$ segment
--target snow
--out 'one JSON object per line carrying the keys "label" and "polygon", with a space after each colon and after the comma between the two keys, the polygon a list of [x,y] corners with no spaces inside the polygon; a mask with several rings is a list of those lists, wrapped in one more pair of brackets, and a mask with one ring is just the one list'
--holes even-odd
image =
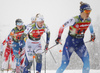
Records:
{"label": "snow", "polygon": [[[66,70],[62,73],[82,73],[82,71],[80,70]],[[90,70],[90,73],[100,73],[100,70]],[[56,70],[47,70],[46,73],[56,73]],[[44,71],[40,72],[43,73],[44,73]],[[11,73],[11,71],[8,72],[9,73]],[[32,71],[31,71],[32,73],[34,72]],[[8,73],[7,72],[3,72],[6,73]],[[0,71],[0,73],[1,73],[1,72]]]}

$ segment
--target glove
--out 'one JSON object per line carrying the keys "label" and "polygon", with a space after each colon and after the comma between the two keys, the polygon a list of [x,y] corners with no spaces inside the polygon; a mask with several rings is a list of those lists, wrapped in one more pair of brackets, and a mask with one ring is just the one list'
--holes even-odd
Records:
{"label": "glove", "polygon": [[94,32],[91,36],[91,41],[93,41],[94,43],[95,38],[95,34]]}
{"label": "glove", "polygon": [[45,50],[48,50],[48,44],[45,45]]}
{"label": "glove", "polygon": [[57,45],[58,43],[59,45],[59,43],[61,39],[61,38],[58,37],[55,41]]}
{"label": "glove", "polygon": [[46,44],[45,46],[45,50],[47,53],[48,49],[48,44]]}
{"label": "glove", "polygon": [[3,53],[1,50],[0,53],[1,57]]}

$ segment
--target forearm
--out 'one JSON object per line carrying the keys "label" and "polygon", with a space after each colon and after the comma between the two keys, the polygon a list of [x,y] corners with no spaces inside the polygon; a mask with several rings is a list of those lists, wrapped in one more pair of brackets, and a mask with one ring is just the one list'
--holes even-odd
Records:
{"label": "forearm", "polygon": [[91,24],[89,27],[91,35],[92,34],[94,33],[93,26]]}
{"label": "forearm", "polygon": [[27,34],[23,33],[20,39],[21,40],[25,40],[23,39],[27,37]]}
{"label": "forearm", "polygon": [[46,43],[49,44],[50,38],[50,32],[45,33],[47,34],[47,36]]}
{"label": "forearm", "polygon": [[64,30],[64,28],[65,27],[61,26],[58,33],[58,38],[61,38],[61,36]]}

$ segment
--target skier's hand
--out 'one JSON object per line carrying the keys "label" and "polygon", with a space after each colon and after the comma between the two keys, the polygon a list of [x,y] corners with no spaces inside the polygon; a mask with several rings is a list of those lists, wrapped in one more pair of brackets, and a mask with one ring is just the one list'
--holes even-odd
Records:
{"label": "skier's hand", "polygon": [[48,49],[48,44],[46,44],[45,46],[45,50],[47,53]]}
{"label": "skier's hand", "polygon": [[0,52],[0,56],[2,56],[3,52],[1,50]]}
{"label": "skier's hand", "polygon": [[94,43],[95,38],[95,34],[94,32],[91,36],[91,41],[93,41]]}
{"label": "skier's hand", "polygon": [[55,40],[56,44],[59,44],[61,39],[62,38],[58,38]]}

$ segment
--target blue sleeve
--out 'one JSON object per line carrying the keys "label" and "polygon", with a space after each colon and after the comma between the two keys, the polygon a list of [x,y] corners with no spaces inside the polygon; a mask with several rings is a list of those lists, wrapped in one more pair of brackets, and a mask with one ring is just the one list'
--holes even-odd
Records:
{"label": "blue sleeve", "polygon": [[47,32],[46,35],[47,35],[46,42],[48,44],[49,44],[50,36],[50,32]]}
{"label": "blue sleeve", "polygon": [[91,24],[89,27],[91,35],[92,34],[94,33],[93,26]]}

